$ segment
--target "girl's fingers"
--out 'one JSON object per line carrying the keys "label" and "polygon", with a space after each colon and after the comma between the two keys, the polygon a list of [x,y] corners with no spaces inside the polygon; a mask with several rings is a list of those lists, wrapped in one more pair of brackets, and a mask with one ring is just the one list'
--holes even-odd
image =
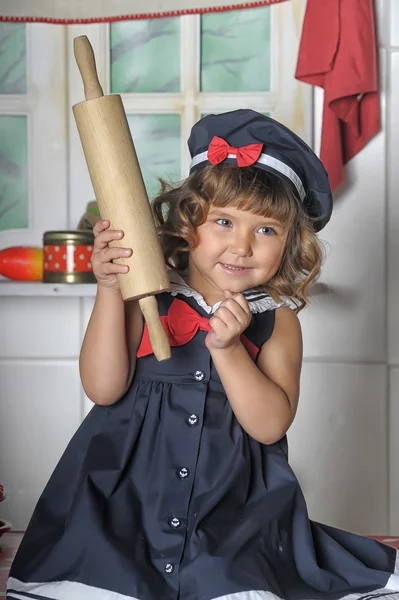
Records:
{"label": "girl's fingers", "polygon": [[131,249],[115,247],[107,247],[99,253],[99,260],[102,262],[109,262],[121,258],[128,258],[133,254]]}
{"label": "girl's fingers", "polygon": [[115,274],[127,273],[129,271],[129,267],[126,265],[122,265],[115,263],[107,262],[102,265],[103,270],[106,275]]}
{"label": "girl's fingers", "polygon": [[222,310],[223,309],[229,311],[239,323],[243,324],[247,323],[248,319],[248,314],[245,310],[233,297],[229,299],[224,301],[218,310]]}
{"label": "girl's fingers", "polygon": [[210,323],[212,329],[216,334],[219,332],[225,331],[228,326],[227,325],[220,317],[216,315],[216,312],[215,315],[211,318],[209,323]]}
{"label": "girl's fingers", "polygon": [[93,228],[93,232],[95,236],[99,234],[102,231],[106,229],[110,226],[110,224],[109,220],[101,220],[96,222]]}
{"label": "girl's fingers", "polygon": [[109,246],[110,242],[122,239],[124,235],[123,231],[113,230],[109,230],[110,224],[109,220],[101,220],[95,224],[93,231],[95,238],[92,258],[93,270],[98,281],[107,280],[111,280],[113,275],[122,274],[126,274],[130,268],[126,265],[114,263],[113,261],[122,258],[129,258],[132,254],[132,250],[128,248],[122,248],[113,246]]}
{"label": "girl's fingers", "polygon": [[221,306],[214,315],[221,320],[224,324],[227,327],[236,329],[241,328],[241,324],[239,320],[234,313],[231,312],[227,307]]}
{"label": "girl's fingers", "polygon": [[[245,314],[249,315],[251,314],[248,302],[243,294],[239,293],[240,294],[233,294],[229,291],[225,290],[227,291],[224,292],[227,299],[232,301],[239,305],[241,307]],[[227,300],[224,302],[227,303]]]}
{"label": "girl's fingers", "polygon": [[97,251],[101,250],[107,247],[109,243],[115,240],[119,240],[123,238],[123,231],[109,230],[108,229],[100,232],[95,238],[94,245],[94,249]]}

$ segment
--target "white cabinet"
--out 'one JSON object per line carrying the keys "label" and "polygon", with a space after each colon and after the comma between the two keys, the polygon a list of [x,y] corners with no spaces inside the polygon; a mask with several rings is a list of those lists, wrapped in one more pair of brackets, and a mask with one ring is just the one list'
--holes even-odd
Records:
{"label": "white cabinet", "polygon": [[47,481],[63,452],[88,410],[80,380],[78,362],[83,331],[82,310],[83,300],[80,294],[94,294],[95,285],[79,286],[75,289],[77,295],[72,295],[73,287],[44,284],[12,284],[8,293],[5,282],[0,287],[0,329],[1,333],[0,356],[0,479],[7,489],[7,499],[2,507],[2,518],[11,521],[15,530],[22,530],[26,527],[36,502]]}
{"label": "white cabinet", "polygon": [[0,468],[1,478],[7,489],[8,496],[1,516],[12,522],[14,530],[23,530],[28,523],[36,502],[67,444],[81,422],[80,381],[76,359],[66,360],[55,359],[51,360],[9,360],[0,362],[0,388],[1,392],[0,413],[1,432],[0,441]]}
{"label": "white cabinet", "polygon": [[0,359],[28,358],[37,359],[54,359],[66,357],[77,357],[79,353],[81,340],[79,303],[80,299],[76,297],[72,298],[64,297],[58,298],[23,296],[0,296],[0,328],[1,334]]}

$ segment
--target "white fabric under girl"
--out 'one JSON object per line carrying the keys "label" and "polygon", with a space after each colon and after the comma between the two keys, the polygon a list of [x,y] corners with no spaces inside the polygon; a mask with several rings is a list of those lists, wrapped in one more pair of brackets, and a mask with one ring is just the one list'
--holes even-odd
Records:
{"label": "white fabric under girl", "polygon": [[138,600],[140,599],[95,587],[86,585],[78,582],[66,581],[39,583],[26,583],[13,578],[9,578],[7,586],[7,593],[6,598],[22,600],[36,599],[38,597],[50,598],[54,600],[69,600],[73,599],[80,600]]}
{"label": "white fabric under girl", "polygon": [[[16,590],[12,592],[8,591],[6,598],[14,600],[22,600],[37,599],[37,597],[50,598],[53,600],[71,600],[71,598],[82,600],[140,600],[137,598],[128,596],[107,590],[85,585],[80,583],[67,581],[44,583],[25,583],[10,577],[8,584],[8,590]],[[213,600],[284,600],[271,592],[255,591],[250,591],[231,594],[216,598]],[[369,600],[384,594],[383,600],[399,600],[399,593],[393,594],[385,595],[389,588],[382,588],[371,593],[357,594],[350,594],[340,600],[360,600],[363,598]]]}

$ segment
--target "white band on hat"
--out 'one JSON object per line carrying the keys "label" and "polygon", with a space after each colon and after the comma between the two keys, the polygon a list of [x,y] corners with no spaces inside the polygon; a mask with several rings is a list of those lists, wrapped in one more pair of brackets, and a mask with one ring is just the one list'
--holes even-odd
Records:
{"label": "white band on hat", "polygon": [[[269,166],[289,179],[295,187],[302,202],[306,198],[306,193],[302,181],[293,169],[278,159],[267,154],[262,153],[254,165],[258,163]],[[206,151],[195,156],[192,160],[190,166],[190,170],[194,167],[203,162],[208,161],[208,152]],[[228,154],[227,158],[236,159],[236,154]]]}

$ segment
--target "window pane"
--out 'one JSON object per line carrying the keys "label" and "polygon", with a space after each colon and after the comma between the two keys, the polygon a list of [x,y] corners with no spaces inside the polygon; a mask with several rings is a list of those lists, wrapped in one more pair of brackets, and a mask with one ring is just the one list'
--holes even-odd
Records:
{"label": "window pane", "polygon": [[147,93],[158,92],[171,93],[180,91],[180,22],[178,18],[161,18],[155,19],[119,22],[111,24],[111,90],[115,93]]}
{"label": "window pane", "polygon": [[0,230],[26,228],[28,224],[28,175],[27,162],[28,158],[27,145],[27,116],[10,116],[0,115]]}
{"label": "window pane", "polygon": [[180,115],[166,115],[153,114],[149,115],[128,115],[128,120],[143,175],[144,180],[150,200],[156,196],[160,188],[158,178],[160,177],[172,183],[180,180]]}
{"label": "window pane", "polygon": [[206,92],[237,92],[270,91],[270,58],[271,54],[270,41],[270,6],[261,8],[206,14],[201,17],[201,91]]}
{"label": "window pane", "polygon": [[26,46],[25,25],[17,23],[0,23],[0,94],[22,94],[26,93]]}

